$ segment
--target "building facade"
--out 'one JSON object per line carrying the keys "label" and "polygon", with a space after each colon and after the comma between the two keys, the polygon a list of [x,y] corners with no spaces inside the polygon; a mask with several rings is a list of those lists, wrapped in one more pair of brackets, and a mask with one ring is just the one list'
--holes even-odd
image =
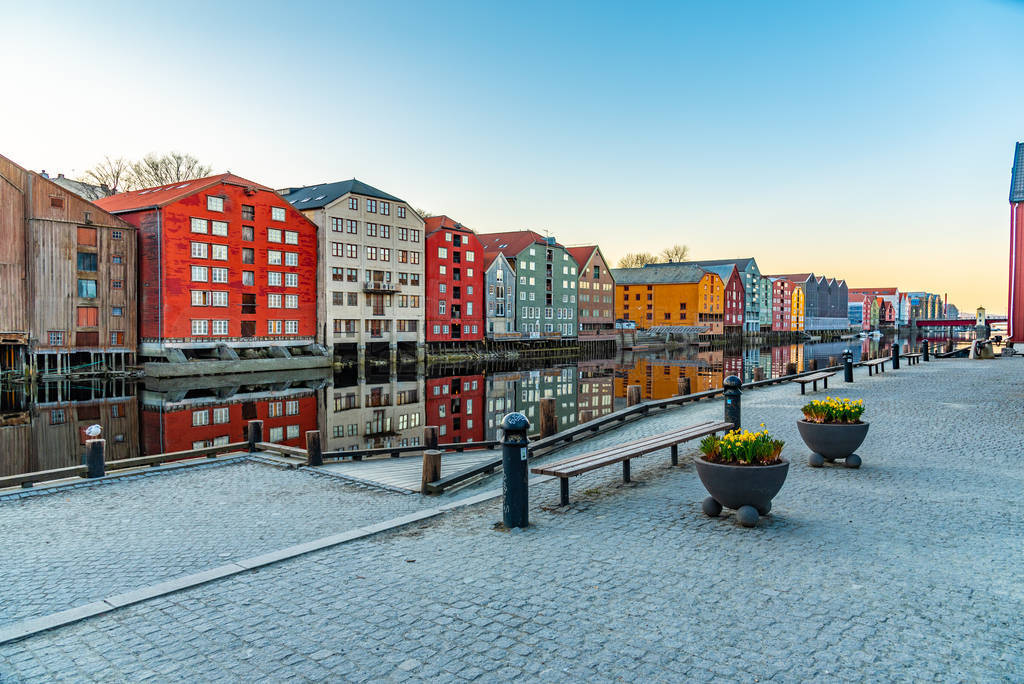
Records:
{"label": "building facade", "polygon": [[770,326],[771,321],[770,308],[771,290],[765,290],[763,277],[755,259],[751,258],[711,260],[703,260],[690,262],[703,268],[732,265],[736,267],[744,289],[744,332],[757,334],[763,326]]}
{"label": "building facade", "polygon": [[516,329],[523,338],[573,338],[577,336],[577,301],[578,265],[567,250],[550,237],[544,237],[533,231],[524,230],[498,233],[477,234],[487,254],[501,252],[507,255],[516,275]]}
{"label": "building facade", "polygon": [[486,421],[483,415],[485,409],[486,393],[485,376],[481,373],[469,375],[448,376],[426,380],[426,413],[428,424],[438,427],[438,440],[440,444],[451,443],[478,442],[484,440]]}
{"label": "building facade", "polygon": [[794,283],[792,288],[791,315],[790,319],[791,323],[790,330],[794,332],[803,332],[805,329],[805,306],[803,285]]}
{"label": "building facade", "polygon": [[318,340],[339,355],[356,353],[362,366],[368,348],[376,354],[394,357],[400,344],[408,353],[420,355],[424,338],[423,323],[425,319],[424,258],[424,221],[405,201],[358,180],[343,181],[277,191],[289,204],[300,211],[319,227],[319,249],[321,257],[319,276],[323,295],[320,302]]}
{"label": "building facade", "polygon": [[705,334],[718,335],[723,334],[724,284],[719,276],[690,263],[674,263],[627,269],[613,269],[612,274],[616,284],[616,317],[635,322],[640,329],[664,326],[695,326],[707,329]]}
{"label": "building facade", "polygon": [[770,278],[772,295],[772,324],[771,331],[776,332],[789,332],[792,328],[792,308],[794,283],[784,277],[776,276]]}
{"label": "building facade", "polygon": [[587,246],[569,247],[568,251],[579,265],[578,298],[578,321],[580,333],[593,335],[609,333],[614,333],[615,313],[615,281],[599,247],[595,245]]}
{"label": "building facade", "polygon": [[134,363],[137,344],[137,233],[135,227],[61,186],[0,156],[0,365],[0,370],[20,373],[34,367],[40,374],[121,370]]}
{"label": "building facade", "polygon": [[488,339],[511,339],[519,336],[515,326],[516,294],[516,283],[515,272],[504,254],[500,251],[496,253],[484,252],[484,260],[487,265],[485,272],[486,295],[486,322],[487,328],[486,335]]}
{"label": "building facade", "polygon": [[718,275],[724,284],[723,295],[723,319],[724,331],[728,333],[743,334],[747,320],[746,293],[744,278],[735,265],[731,264],[715,265],[706,265],[702,262],[690,262]]}
{"label": "building facade", "polygon": [[1024,143],[1017,142],[1011,174],[1010,201],[1010,240],[1008,310],[1008,341],[1015,343],[1024,343]]}
{"label": "building facade", "polygon": [[317,227],[270,189],[230,173],[211,177],[124,193],[97,200],[97,204],[139,228],[139,355],[179,361],[217,349],[221,360],[237,360],[240,349],[254,354],[269,349],[273,356],[290,357],[288,349],[313,345],[317,330]]}
{"label": "building facade", "polygon": [[479,342],[485,337],[486,306],[484,269],[485,261],[482,246],[474,231],[446,216],[435,216],[425,219],[426,245],[425,289],[426,305],[426,320],[425,341],[430,342]]}

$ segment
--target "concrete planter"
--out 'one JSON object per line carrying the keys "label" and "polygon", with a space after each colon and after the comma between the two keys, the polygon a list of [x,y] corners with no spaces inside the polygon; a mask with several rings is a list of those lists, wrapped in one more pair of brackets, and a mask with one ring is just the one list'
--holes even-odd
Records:
{"label": "concrete planter", "polygon": [[864,422],[851,424],[835,423],[814,423],[802,419],[797,421],[798,430],[804,442],[813,453],[809,459],[809,464],[814,467],[819,467],[826,461],[844,460],[847,467],[855,468],[860,466],[862,460],[854,452],[860,447],[866,437],[870,423]]}
{"label": "concrete planter", "polygon": [[723,507],[735,509],[740,523],[746,527],[755,527],[760,515],[766,515],[771,509],[772,500],[782,487],[788,474],[789,462],[784,459],[774,465],[736,465],[715,463],[699,458],[695,460],[696,471],[711,496],[705,499],[702,506],[705,513],[713,517],[718,515]]}

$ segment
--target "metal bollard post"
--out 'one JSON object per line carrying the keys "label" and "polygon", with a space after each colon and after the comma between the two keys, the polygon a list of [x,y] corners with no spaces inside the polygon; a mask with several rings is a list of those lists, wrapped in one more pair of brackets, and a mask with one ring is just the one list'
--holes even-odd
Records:
{"label": "metal bollard post", "polygon": [[928,362],[930,361],[930,356],[929,343],[927,339],[922,341],[921,347],[923,356],[923,361]]}
{"label": "metal bollard post", "polygon": [[853,374],[853,355],[851,349],[844,349],[843,354],[844,378],[845,382],[851,383],[854,381]]}
{"label": "metal bollard post", "polygon": [[248,449],[250,453],[254,453],[257,451],[256,444],[263,441],[263,420],[248,420]]}
{"label": "metal bollard post", "polygon": [[306,432],[307,462],[307,466],[313,466],[315,467],[323,465],[323,460],[321,438],[319,430],[311,430]]}
{"label": "metal bollard post", "polygon": [[891,361],[893,370],[900,369],[900,349],[898,343],[894,343],[892,347],[892,352]]}
{"label": "metal bollard post", "polygon": [[87,472],[86,477],[91,478],[96,478],[103,477],[105,473],[105,439],[92,439],[86,441],[86,462]]}
{"label": "metal bollard post", "polygon": [[503,523],[506,528],[525,527],[529,525],[528,516],[528,438],[527,433],[530,426],[529,420],[522,413],[514,412],[506,415],[501,422],[502,436],[503,502],[502,507]]}
{"label": "metal bollard post", "polygon": [[724,384],[725,390],[723,394],[725,398],[724,415],[724,421],[732,423],[735,429],[739,429],[741,425],[741,389],[742,382],[737,376],[731,375],[724,380]]}

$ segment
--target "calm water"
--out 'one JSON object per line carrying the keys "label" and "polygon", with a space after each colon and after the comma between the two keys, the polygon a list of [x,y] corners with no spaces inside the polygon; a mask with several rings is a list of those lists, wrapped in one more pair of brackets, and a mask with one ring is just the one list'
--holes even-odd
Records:
{"label": "calm water", "polygon": [[624,407],[627,385],[640,385],[644,400],[677,395],[680,378],[689,378],[691,393],[721,387],[724,377],[735,374],[750,382],[760,367],[765,378],[785,375],[789,363],[804,371],[812,358],[822,367],[849,346],[856,360],[891,354],[892,338],[723,350],[690,348],[643,355],[626,352],[616,357],[527,369],[512,366],[447,369],[429,367],[425,375],[414,367],[369,369],[363,379],[354,372],[332,376],[314,372],[245,374],[236,376],[133,382],[118,380],[49,383],[38,387],[33,397],[24,386],[5,386],[0,394],[0,476],[81,464],[86,426],[100,424],[107,442],[107,460],[192,449],[222,443],[243,441],[247,419],[262,418],[267,440],[304,448],[306,430],[321,429],[327,451],[421,444],[424,425],[439,425],[441,443],[493,439],[503,414],[520,410],[536,424],[541,397],[555,396],[559,428],[567,428]]}

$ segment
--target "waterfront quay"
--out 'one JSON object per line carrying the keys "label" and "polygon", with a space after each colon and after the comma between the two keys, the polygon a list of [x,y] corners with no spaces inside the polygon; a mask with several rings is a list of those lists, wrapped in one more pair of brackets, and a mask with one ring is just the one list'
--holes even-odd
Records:
{"label": "waterfront quay", "polygon": [[[1014,680],[1024,672],[1023,522],[1019,514],[1024,488],[1024,360],[1007,358],[992,361],[938,360],[872,376],[858,368],[853,385],[834,379],[822,396],[863,398],[871,425],[859,469],[810,468],[795,425],[805,398],[792,383],[743,392],[743,427],[765,427],[785,441],[791,472],[770,513],[753,530],[740,527],[732,515],[707,519],[699,506],[705,494],[687,454],[673,468],[665,451],[634,461],[631,484],[623,484],[615,467],[574,479],[572,505],[559,508],[557,481],[536,482],[531,489],[530,528],[508,532],[494,527],[501,518],[500,475],[438,498],[375,491],[301,469],[284,469],[254,460],[174,470],[41,496],[0,500],[0,527],[5,531],[0,636],[28,620],[234,562],[240,571],[0,645],[0,681],[282,679],[485,681],[519,679],[552,681],[809,680]],[[684,405],[570,446],[547,458],[556,459],[723,416],[718,399]],[[244,559],[360,527],[364,532],[338,543],[248,570]],[[398,518],[407,524],[374,532],[364,526]]]}

